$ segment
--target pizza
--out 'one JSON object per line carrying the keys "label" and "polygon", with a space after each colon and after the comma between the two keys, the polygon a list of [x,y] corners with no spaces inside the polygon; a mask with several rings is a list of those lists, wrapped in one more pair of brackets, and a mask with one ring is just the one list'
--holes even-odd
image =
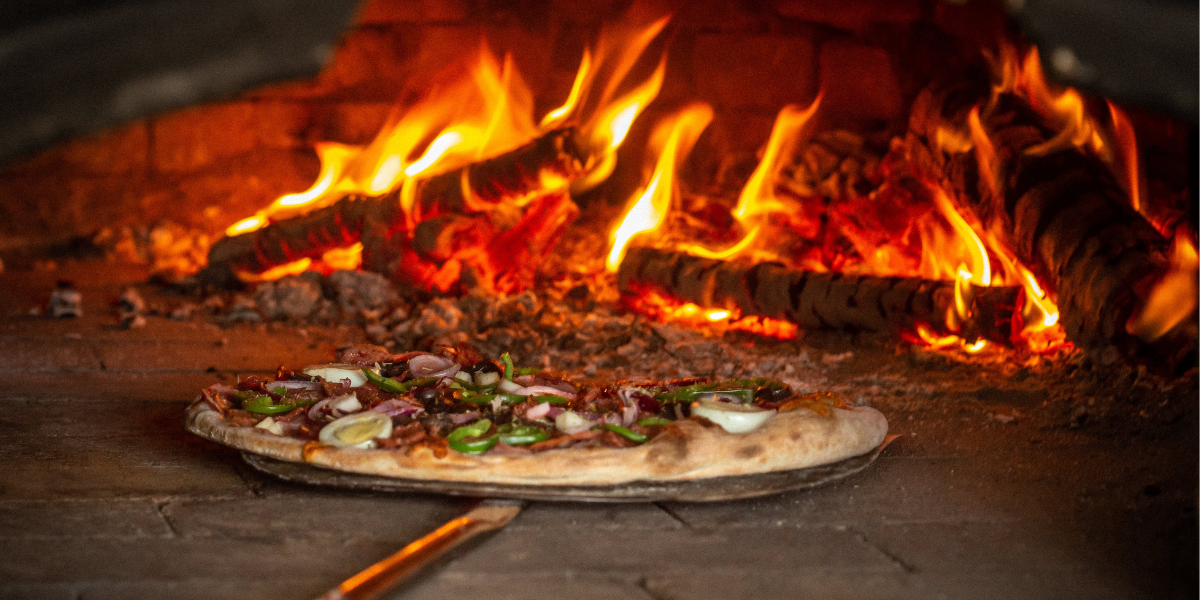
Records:
{"label": "pizza", "polygon": [[832,463],[871,452],[884,441],[888,422],[875,408],[848,405],[835,392],[798,393],[781,382],[760,378],[719,380],[694,378],[666,381],[628,381],[577,383],[542,370],[517,366],[507,353],[492,361],[467,344],[433,351],[396,354],[377,346],[354,346],[343,351],[338,362],[294,370],[280,369],[274,378],[244,377],[236,385],[216,384],[206,388],[187,410],[187,429],[203,437],[234,448],[282,460],[355,473],[420,480],[525,485],[614,485],[636,481],[681,481],[799,469]]}

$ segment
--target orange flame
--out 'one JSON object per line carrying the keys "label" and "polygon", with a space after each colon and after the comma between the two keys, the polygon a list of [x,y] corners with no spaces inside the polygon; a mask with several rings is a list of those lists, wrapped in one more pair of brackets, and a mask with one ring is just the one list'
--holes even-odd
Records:
{"label": "orange flame", "polygon": [[1135,131],[1128,117],[1115,105],[1111,101],[1107,101],[1113,123],[1113,134],[1117,142],[1120,157],[1123,163],[1126,185],[1132,207],[1137,211],[1141,211],[1140,188],[1140,176],[1137,143]]}
{"label": "orange flame", "polygon": [[690,152],[701,132],[707,127],[713,116],[712,108],[706,104],[696,103],[684,108],[657,124],[651,138],[650,146],[658,151],[649,154],[658,158],[649,182],[644,189],[636,194],[636,198],[611,234],[612,246],[606,262],[608,272],[616,272],[624,256],[626,247],[634,235],[658,228],[665,217],[675,193],[675,172],[678,165]]}
{"label": "orange flame", "polygon": [[1173,244],[1170,269],[1153,287],[1140,313],[1131,318],[1126,327],[1127,332],[1146,341],[1156,340],[1190,317],[1194,316],[1197,306],[1198,287],[1197,278],[1200,267],[1196,247],[1182,231],[1177,233]]}
{"label": "orange flame", "polygon": [[[274,221],[327,206],[351,193],[378,196],[398,191],[400,203],[412,226],[421,217],[412,213],[418,180],[456,169],[521,146],[551,128],[574,123],[580,124],[579,141],[590,156],[590,171],[576,190],[600,183],[612,172],[616,151],[623,142],[633,123],[658,94],[665,71],[665,57],[645,80],[633,83],[632,88],[618,95],[641,55],[670,19],[668,15],[642,27],[623,24],[603,31],[595,50],[585,50],[567,100],[536,123],[533,117],[533,95],[515,67],[511,56],[496,57],[483,42],[474,63],[450,67],[425,97],[396,111],[370,144],[363,147],[328,143],[316,145],[322,168],[314,184],[304,192],[283,195],[256,214],[231,225],[225,232],[229,237],[252,232]],[[261,280],[299,269],[296,262],[259,275],[247,276],[247,280]],[[570,181],[542,176],[546,191],[565,190]],[[355,260],[336,254],[323,264],[355,264]]]}

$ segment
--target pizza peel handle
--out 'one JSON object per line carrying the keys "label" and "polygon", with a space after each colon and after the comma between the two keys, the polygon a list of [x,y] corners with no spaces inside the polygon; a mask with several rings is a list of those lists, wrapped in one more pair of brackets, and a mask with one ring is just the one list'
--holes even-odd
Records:
{"label": "pizza peel handle", "polygon": [[394,554],[365,569],[318,598],[317,600],[368,600],[376,597],[400,581],[413,575],[440,556],[469,539],[480,534],[500,529],[518,515],[524,503],[510,500],[485,500],[468,513],[448,522],[429,534],[409,544]]}

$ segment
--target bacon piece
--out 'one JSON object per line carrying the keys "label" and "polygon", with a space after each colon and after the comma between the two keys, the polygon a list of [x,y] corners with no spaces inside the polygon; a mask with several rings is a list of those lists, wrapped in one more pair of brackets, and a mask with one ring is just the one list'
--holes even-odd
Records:
{"label": "bacon piece", "polygon": [[391,438],[377,439],[376,441],[378,448],[393,449],[406,447],[426,440],[428,436],[421,423],[415,421],[407,425],[393,429]]}
{"label": "bacon piece", "polygon": [[392,353],[385,348],[380,346],[368,344],[357,344],[344,349],[339,356],[339,362],[365,367],[372,366],[376,363],[392,362]]}
{"label": "bacon piece", "polygon": [[593,431],[584,431],[573,434],[560,436],[549,440],[532,444],[527,447],[532,451],[536,452],[579,445],[594,441],[601,436],[601,432]]}
{"label": "bacon piece", "polygon": [[484,357],[480,354],[476,348],[466,341],[462,341],[455,344],[454,349],[457,355],[458,364],[464,367],[469,367],[484,360]]}
{"label": "bacon piece", "polygon": [[238,409],[230,409],[225,417],[226,422],[235,427],[254,427],[258,422],[257,416],[253,413]]}
{"label": "bacon piece", "polygon": [[526,447],[516,446],[511,446],[503,443],[499,443],[488,452],[489,455],[528,455],[533,454],[533,451]]}
{"label": "bacon piece", "polygon": [[223,416],[233,407],[233,403],[229,399],[229,395],[237,390],[224,384],[216,384],[202,390],[202,396],[204,401],[213,409]]}
{"label": "bacon piece", "polygon": [[605,430],[598,438],[601,444],[609,447],[618,448],[625,448],[637,445],[636,443],[614,432]]}

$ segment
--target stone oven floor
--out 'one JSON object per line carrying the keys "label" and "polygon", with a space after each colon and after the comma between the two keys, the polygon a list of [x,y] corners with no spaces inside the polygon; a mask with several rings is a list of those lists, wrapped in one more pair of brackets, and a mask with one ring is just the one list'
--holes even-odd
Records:
{"label": "stone oven floor", "polygon": [[[1169,384],[1123,369],[1089,370],[1073,366],[1015,369],[834,338],[764,347],[789,371],[870,401],[887,415],[899,439],[864,473],[823,488],[748,501],[708,504],[601,505],[534,503],[503,531],[392,597],[416,598],[635,598],[658,599],[794,598],[1185,598],[1197,596],[1197,393],[1195,372]],[[464,511],[464,502],[439,497],[355,493],[282,483],[247,469],[236,452],[196,438],[182,429],[182,411],[200,387],[239,373],[270,372],[280,365],[327,361],[338,345],[362,338],[357,329],[238,325],[224,329],[201,320],[180,322],[152,317],[144,329],[119,330],[111,303],[126,284],[145,280],[144,272],[84,262],[50,270],[0,274],[0,369],[5,383],[0,402],[0,597],[99,600],[109,598],[311,598]],[[86,315],[73,321],[28,316],[59,278],[74,279],[84,295]]]}

